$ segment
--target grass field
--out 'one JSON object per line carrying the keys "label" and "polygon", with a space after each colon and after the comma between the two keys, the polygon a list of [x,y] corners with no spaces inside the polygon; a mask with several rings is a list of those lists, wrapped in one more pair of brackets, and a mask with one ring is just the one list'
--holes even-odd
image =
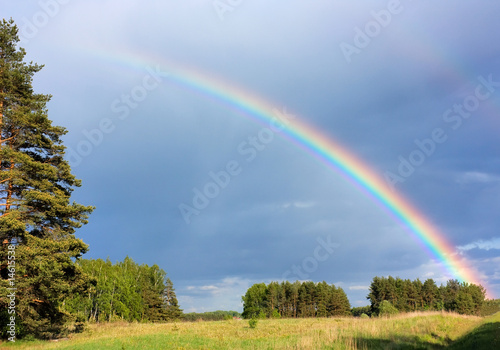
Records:
{"label": "grass field", "polygon": [[249,328],[248,320],[234,320],[226,321],[158,324],[120,323],[89,325],[84,333],[72,335],[69,339],[56,342],[26,341],[0,344],[1,349],[65,349],[80,350],[113,349],[120,350],[127,349],[450,349],[454,350],[469,349],[500,349],[500,313],[484,318],[445,313],[417,313],[400,315],[390,318],[363,319],[357,318],[303,319],[259,320],[256,329]]}

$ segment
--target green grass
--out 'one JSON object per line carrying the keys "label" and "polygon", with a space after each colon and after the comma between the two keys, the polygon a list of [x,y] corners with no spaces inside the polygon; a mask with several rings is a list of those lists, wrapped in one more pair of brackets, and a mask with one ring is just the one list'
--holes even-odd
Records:
{"label": "green grass", "polygon": [[486,320],[478,327],[463,336],[454,343],[450,348],[451,350],[482,349],[500,349],[500,311],[494,315],[486,318]]}
{"label": "green grass", "polygon": [[78,350],[111,349],[115,350],[132,349],[313,349],[449,349],[453,350],[470,349],[500,349],[500,313],[484,318],[445,313],[417,313],[400,315],[390,318],[363,319],[357,318],[303,319],[259,320],[256,329],[251,329],[247,321],[230,320],[226,321],[155,324],[121,323],[90,325],[84,333],[72,335],[69,339],[57,342],[19,341],[15,343],[0,343],[0,349],[65,349]]}

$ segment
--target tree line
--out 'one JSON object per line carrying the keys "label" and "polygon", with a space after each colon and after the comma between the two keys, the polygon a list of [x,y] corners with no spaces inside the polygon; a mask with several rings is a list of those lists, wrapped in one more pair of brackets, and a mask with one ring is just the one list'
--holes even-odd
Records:
{"label": "tree line", "polygon": [[480,285],[471,284],[454,280],[449,280],[446,285],[437,286],[433,279],[428,279],[422,283],[419,279],[413,280],[390,277],[375,277],[370,286],[370,292],[366,298],[370,300],[372,313],[376,314],[380,314],[380,307],[383,301],[387,301],[399,312],[404,312],[434,310],[444,310],[457,312],[461,314],[476,315],[480,315],[485,299],[485,289]]}
{"label": "tree line", "polygon": [[309,317],[324,317],[346,315],[350,314],[350,304],[346,295],[342,288],[330,285],[324,281],[319,283],[315,283],[310,281],[304,282],[297,281],[293,283],[287,281],[282,282],[272,282],[267,285],[264,283],[255,284],[250,287],[242,298],[243,304],[243,310],[242,317],[247,318],[259,317],[262,318],[266,317],[275,318],[284,317],[288,318]]}
{"label": "tree line", "polygon": [[156,264],[151,267],[145,264],[139,265],[127,256],[123,262],[112,263],[107,259],[88,260],[84,259],[77,261],[77,266],[81,267],[82,271],[92,278],[91,286],[86,293],[72,296],[65,300],[64,309],[75,316],[81,321],[101,322],[117,320],[151,322],[165,321],[179,319],[182,315],[182,311],[179,307],[172,281],[166,277],[165,271],[160,268]]}
{"label": "tree line", "polygon": [[290,283],[290,281],[253,284],[242,298],[244,318],[276,318],[285,317],[290,318],[344,316],[351,316],[358,317],[364,315],[369,316],[391,314],[402,312],[425,311],[451,311],[468,315],[482,315],[494,313],[500,310],[499,300],[485,300],[485,290],[482,286],[454,280],[449,280],[446,285],[437,286],[431,278],[422,283],[419,279],[413,280],[390,277],[374,277],[369,289],[367,299],[371,301],[369,306],[350,308],[350,303],[342,288],[330,285],[326,282],[315,283],[311,281]]}
{"label": "tree line", "polygon": [[218,310],[216,311],[197,313],[195,312],[183,314],[182,320],[187,322],[202,321],[214,321],[231,320],[235,317],[238,318],[242,315],[236,311],[226,311]]}

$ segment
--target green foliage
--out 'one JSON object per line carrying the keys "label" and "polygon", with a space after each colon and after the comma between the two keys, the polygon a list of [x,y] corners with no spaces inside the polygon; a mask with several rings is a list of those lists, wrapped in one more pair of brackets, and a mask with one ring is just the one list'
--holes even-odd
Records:
{"label": "green foliage", "polygon": [[370,317],[370,316],[364,313],[362,313],[359,317],[362,319],[369,319]]}
{"label": "green foliage", "polygon": [[242,298],[244,304],[242,316],[247,319],[257,316],[260,312],[265,312],[266,308],[266,286],[263,282],[259,284],[255,284],[250,287]]}
{"label": "green foliage", "polygon": [[[1,310],[0,311],[0,325],[6,325],[10,323],[10,318],[12,315],[8,313],[8,309],[6,308]],[[22,324],[19,320],[15,320],[15,324],[14,329],[16,337],[17,338],[24,338],[25,336],[24,328]],[[11,335],[7,334],[8,328],[3,326],[0,330],[1,333],[0,336],[3,339],[8,339]]]}
{"label": "green foliage", "polygon": [[500,312],[500,299],[487,299],[489,300],[485,300],[481,309],[481,316],[487,316],[492,315],[498,312]]}
{"label": "green foliage", "polygon": [[8,244],[0,246],[1,275],[0,292],[0,309],[5,310],[9,301],[7,288],[15,286],[16,307],[15,311],[16,323],[28,334],[41,338],[53,338],[64,334],[73,317],[62,310],[63,301],[69,295],[86,293],[92,281],[75,263],[89,247],[74,235],[76,229],[87,223],[88,216],[94,208],[70,202],[71,192],[81,184],[71,173],[70,165],[64,158],[64,148],[61,138],[67,132],[63,127],[53,126],[47,115],[47,104],[51,96],[34,93],[32,82],[34,74],[40,71],[43,66],[23,62],[25,51],[18,47],[18,30],[13,21],[1,20],[0,25],[0,216],[0,242],[18,242],[15,251],[15,274],[7,269]]}
{"label": "green foliage", "polygon": [[380,305],[378,315],[381,316],[387,316],[394,315],[399,313],[398,309],[395,308],[389,301],[385,300],[383,300]]}
{"label": "green foliage", "polygon": [[254,317],[253,317],[249,320],[248,324],[249,322],[249,327],[253,329],[255,329],[257,327],[258,319]]}
{"label": "green foliage", "polygon": [[272,312],[271,316],[270,317],[270,318],[277,319],[281,318],[281,316],[278,310],[276,309],[275,308]]}
{"label": "green foliage", "polygon": [[182,318],[182,311],[179,306],[178,303],[172,281],[168,277],[165,286],[162,296],[166,314],[166,319],[171,320],[176,320]]}
{"label": "green foliage", "polygon": [[218,311],[199,313],[188,313],[183,315],[183,320],[188,321],[198,321],[196,320],[211,321],[230,320],[234,317],[239,317],[242,315],[236,311],[226,311],[216,310]]}
{"label": "green foliage", "polygon": [[325,282],[315,283],[310,281],[306,282],[299,282],[291,283],[286,281],[281,283],[276,282],[272,282],[268,285],[262,283],[251,286],[242,298],[244,305],[242,314],[244,318],[261,317],[266,316],[270,318],[274,318],[283,317],[287,318],[302,317],[319,317],[342,316],[351,315],[350,308],[350,304],[346,295],[342,288],[338,288]]}
{"label": "green foliage", "polygon": [[370,316],[372,312],[371,306],[369,304],[368,306],[358,307],[353,307],[351,310],[351,312],[352,316],[356,317],[360,317],[363,314]]}
{"label": "green foliage", "polygon": [[105,261],[101,259],[93,260],[81,260],[77,263],[83,271],[94,278],[94,284],[87,294],[81,294],[68,298],[65,302],[65,309],[70,313],[78,316],[87,321],[97,322],[118,320],[133,321],[161,321],[179,319],[183,313],[178,306],[172,282],[166,277],[166,273],[156,265],[150,266],[136,264],[131,258],[126,257],[123,262],[112,264],[109,259]]}
{"label": "green foliage", "polygon": [[454,350],[484,349],[486,350],[495,349],[500,349],[500,314],[497,314],[482,321],[480,325],[458,339],[451,344],[447,349]]}
{"label": "green foliage", "polygon": [[479,285],[470,284],[453,280],[448,281],[447,285],[438,287],[432,279],[428,279],[423,283],[418,279],[414,281],[400,279],[389,276],[388,278],[382,277],[375,277],[372,282],[370,288],[370,292],[367,297],[371,302],[372,313],[378,314],[380,310],[380,306],[383,301],[388,301],[400,312],[420,311],[431,310],[441,310],[454,311],[462,314],[479,315],[483,306],[485,295],[485,291],[483,287]]}

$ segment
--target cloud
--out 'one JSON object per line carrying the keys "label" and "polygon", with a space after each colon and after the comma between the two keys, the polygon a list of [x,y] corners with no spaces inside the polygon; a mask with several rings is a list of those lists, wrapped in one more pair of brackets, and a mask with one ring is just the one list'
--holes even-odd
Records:
{"label": "cloud", "polygon": [[359,285],[354,285],[356,286],[351,286],[347,288],[350,290],[368,290],[369,288],[369,286]]}
{"label": "cloud", "polygon": [[185,312],[202,312],[220,310],[242,310],[242,305],[241,298],[252,284],[263,282],[260,280],[253,281],[237,277],[225,277],[225,278],[196,286],[191,285],[178,289],[178,299],[181,306]]}
{"label": "cloud", "polygon": [[199,292],[197,293],[205,292],[209,291],[214,293],[218,291],[219,289],[220,288],[214,285],[204,285],[202,286],[187,286],[186,289],[187,291],[194,292]]}
{"label": "cloud", "polygon": [[479,240],[462,246],[458,246],[457,249],[462,252],[471,250],[476,249],[484,250],[488,251],[493,249],[496,250],[500,250],[500,237],[495,237],[489,240]]}
{"label": "cloud", "polygon": [[292,202],[288,202],[283,204],[282,207],[283,209],[287,209],[293,207],[293,208],[302,209],[312,208],[312,207],[316,206],[316,203],[312,201],[296,201]]}
{"label": "cloud", "polygon": [[205,291],[214,291],[214,292],[219,290],[220,289],[216,286],[212,285],[207,285],[209,286],[204,286],[200,287],[200,290]]}
{"label": "cloud", "polygon": [[461,174],[457,176],[456,182],[462,185],[464,185],[474,183],[489,183],[496,182],[500,181],[500,177],[499,176],[491,175],[486,173],[474,171],[470,172],[466,172]]}

